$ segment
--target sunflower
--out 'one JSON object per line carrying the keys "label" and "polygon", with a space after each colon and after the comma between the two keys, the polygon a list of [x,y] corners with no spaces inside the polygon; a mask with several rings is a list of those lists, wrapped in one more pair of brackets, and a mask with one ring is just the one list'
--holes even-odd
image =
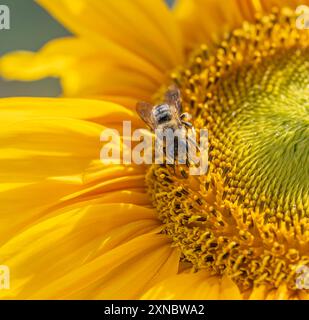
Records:
{"label": "sunflower", "polygon": [[[38,0],[41,5],[73,33],[72,37],[51,41],[38,52],[13,52],[0,60],[0,73],[8,79],[31,81],[50,76],[60,78],[64,98],[9,98],[0,100],[1,160],[0,262],[11,269],[11,290],[0,290],[0,297],[20,299],[308,299],[308,291],[297,287],[297,267],[309,265],[309,178],[308,165],[309,117],[309,31],[296,29],[296,7],[309,1],[278,0],[178,0],[172,10],[161,0],[74,0]],[[209,168],[207,174],[196,177],[179,178],[170,168],[158,165],[103,165],[99,159],[101,131],[107,128],[121,129],[123,121],[131,120],[135,129],[144,126],[134,110],[137,100],[160,102],[167,87],[174,82],[181,91],[184,110],[191,113],[196,130],[207,128],[209,132]]]}

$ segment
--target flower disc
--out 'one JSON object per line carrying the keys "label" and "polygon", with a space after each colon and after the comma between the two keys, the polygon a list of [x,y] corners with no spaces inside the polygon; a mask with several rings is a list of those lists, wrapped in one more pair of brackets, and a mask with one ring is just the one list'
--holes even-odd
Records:
{"label": "flower disc", "polygon": [[227,35],[224,41],[209,51],[205,45],[195,52],[187,66],[171,76],[182,92],[184,109],[193,115],[195,129],[207,128],[209,132],[209,169],[205,176],[188,176],[184,179],[174,175],[174,171],[169,167],[153,165],[149,171],[147,178],[149,189],[160,218],[165,223],[165,231],[182,251],[184,261],[190,262],[196,270],[207,269],[216,274],[227,274],[234,279],[243,291],[261,283],[275,288],[286,282],[290,289],[296,289],[297,267],[309,264],[308,250],[309,226],[309,65],[309,41],[308,32],[295,29],[295,15],[288,8],[280,11],[274,9],[271,15],[257,18],[255,24],[244,23],[242,27]]}

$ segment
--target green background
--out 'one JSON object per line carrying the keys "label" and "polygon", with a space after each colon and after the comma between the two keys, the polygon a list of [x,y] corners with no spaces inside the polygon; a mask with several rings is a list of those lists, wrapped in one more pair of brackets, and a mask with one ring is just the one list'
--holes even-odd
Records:
{"label": "green background", "polygon": [[[0,0],[0,5],[6,5],[10,8],[11,30],[0,30],[0,55],[16,50],[37,50],[41,47],[48,41],[54,38],[70,35],[67,31],[44,10],[32,0]],[[21,96],[57,96],[61,92],[58,80],[51,78],[33,82],[28,82],[6,81],[0,78],[0,97]],[[169,4],[174,0],[167,0]],[[122,0],[114,0],[120,2]],[[147,1],[154,1],[152,0],[144,0]]]}

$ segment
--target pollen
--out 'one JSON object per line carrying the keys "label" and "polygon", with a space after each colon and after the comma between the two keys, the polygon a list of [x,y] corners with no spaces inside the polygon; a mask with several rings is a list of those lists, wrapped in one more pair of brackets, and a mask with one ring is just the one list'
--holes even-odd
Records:
{"label": "pollen", "polygon": [[296,290],[297,268],[301,266],[309,266],[309,56],[309,31],[295,29],[295,14],[289,9],[279,10],[275,8],[269,16],[257,15],[255,23],[245,22],[242,27],[226,35],[222,42],[211,47],[203,45],[194,52],[186,66],[174,71],[171,76],[172,80],[181,90],[184,110],[193,116],[193,123],[197,131],[207,127],[209,134],[209,165],[207,174],[201,176],[177,175],[174,168],[162,165],[151,165],[146,178],[150,195],[159,217],[164,225],[164,231],[182,252],[182,260],[191,264],[194,270],[206,269],[213,274],[230,276],[243,291],[262,284],[274,289],[285,283],[290,290]]}

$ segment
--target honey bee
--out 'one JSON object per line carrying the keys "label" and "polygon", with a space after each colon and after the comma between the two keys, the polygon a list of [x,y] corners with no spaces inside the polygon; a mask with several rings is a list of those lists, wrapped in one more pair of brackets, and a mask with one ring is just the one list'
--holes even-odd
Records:
{"label": "honey bee", "polygon": [[[182,113],[181,97],[180,90],[175,86],[171,86],[165,94],[165,98],[163,103],[153,106],[152,104],[145,102],[138,102],[136,108],[137,113],[141,118],[151,129],[154,133],[159,129],[163,131],[170,130],[174,132],[177,130],[187,130],[189,129],[195,134],[194,126],[187,120],[191,120],[191,115],[187,113]],[[186,163],[189,167],[190,160],[188,154],[189,143],[190,144],[197,148],[198,148],[194,140],[189,137],[183,137],[181,138],[177,137],[178,141],[174,141],[172,150],[167,146],[164,147],[168,163],[174,163],[176,153],[179,156],[178,150],[181,148],[186,151]]]}

